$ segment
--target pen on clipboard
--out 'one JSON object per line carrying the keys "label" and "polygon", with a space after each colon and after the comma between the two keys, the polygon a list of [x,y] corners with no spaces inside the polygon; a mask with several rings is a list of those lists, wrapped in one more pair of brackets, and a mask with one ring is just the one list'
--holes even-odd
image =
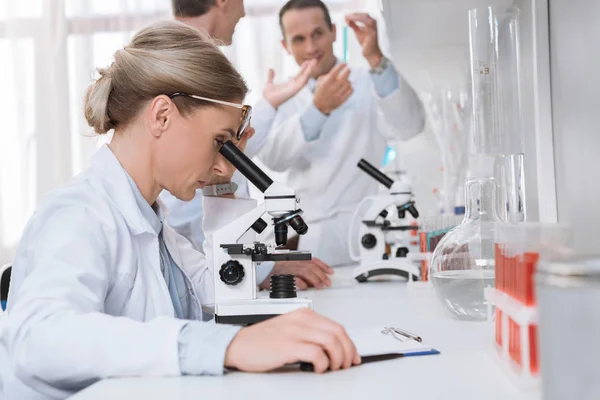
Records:
{"label": "pen on clipboard", "polygon": [[408,339],[414,340],[420,343],[422,342],[422,338],[419,336],[403,330],[397,328],[391,327],[385,327],[382,331],[382,333],[386,334],[390,334],[391,333],[394,337],[398,338],[394,335],[398,334]]}

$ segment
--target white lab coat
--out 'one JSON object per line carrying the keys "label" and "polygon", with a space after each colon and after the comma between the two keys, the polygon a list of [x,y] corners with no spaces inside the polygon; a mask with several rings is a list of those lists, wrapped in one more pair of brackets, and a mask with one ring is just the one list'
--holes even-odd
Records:
{"label": "white lab coat", "polygon": [[308,233],[300,238],[299,248],[310,252],[333,266],[351,263],[347,240],[351,214],[365,196],[376,193],[378,183],[356,167],[358,162],[363,157],[375,165],[381,165],[386,148],[386,140],[406,140],[421,132],[424,126],[424,110],[421,102],[414,91],[403,78],[399,75],[399,88],[383,99],[376,93],[369,71],[362,69],[351,70],[350,79],[354,92],[346,102],[328,116],[318,139],[307,143],[302,131],[301,114],[313,103],[313,94],[307,87],[278,108],[273,127],[258,156],[265,165],[275,171],[288,171],[287,186],[294,188],[301,199],[301,208],[305,211],[304,218],[308,225]]}
{"label": "white lab coat", "polygon": [[[110,149],[105,146],[93,156],[91,168],[79,176],[68,186],[52,194],[29,222],[14,262],[8,316],[2,316],[0,346],[0,399],[19,399],[62,398],[100,379],[118,376],[180,376],[178,341],[181,328],[187,321],[174,319],[174,309],[160,266],[159,247],[156,234],[140,211],[124,171]],[[186,239],[165,225],[163,233],[165,243],[174,261],[181,267],[191,284],[190,295],[195,297],[196,303],[190,319],[202,319],[201,304],[212,303],[214,295],[212,268],[202,253],[196,251]],[[214,361],[215,369],[223,369],[222,359]]]}

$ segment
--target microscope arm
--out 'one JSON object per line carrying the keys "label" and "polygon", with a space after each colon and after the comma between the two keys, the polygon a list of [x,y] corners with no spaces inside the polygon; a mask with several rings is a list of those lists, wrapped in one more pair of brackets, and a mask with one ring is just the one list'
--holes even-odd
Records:
{"label": "microscope arm", "polygon": [[213,233],[213,240],[214,245],[227,244],[236,244],[239,239],[249,230],[255,222],[265,214],[265,203],[261,203],[256,208],[241,216],[219,229]]}

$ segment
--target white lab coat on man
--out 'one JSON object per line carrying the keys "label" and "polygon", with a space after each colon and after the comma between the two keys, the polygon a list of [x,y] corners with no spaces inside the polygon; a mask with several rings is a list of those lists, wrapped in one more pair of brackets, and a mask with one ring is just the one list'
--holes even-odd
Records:
{"label": "white lab coat on man", "polygon": [[[215,295],[211,263],[185,239],[167,226],[162,230],[165,244],[174,261],[184,272],[187,290],[185,301],[192,305],[186,320],[174,318],[174,307],[160,267],[158,236],[140,211],[125,172],[112,152],[105,146],[93,156],[91,168],[76,178],[70,185],[51,194],[29,222],[14,261],[7,315],[1,316],[0,359],[0,399],[33,399],[63,398],[101,379],[122,376],[180,376],[179,334],[184,325],[203,318],[201,304],[211,304]],[[223,374],[223,362],[227,345],[240,328],[205,323],[207,339],[201,341],[202,367],[206,374]]]}
{"label": "white lab coat on man", "polygon": [[309,228],[306,235],[300,237],[299,249],[308,251],[328,264],[333,266],[351,263],[347,238],[352,213],[364,197],[377,192],[377,182],[356,167],[358,162],[363,157],[375,165],[381,165],[386,148],[386,140],[406,140],[421,132],[424,126],[424,109],[416,93],[402,77],[398,75],[398,88],[384,98],[377,95],[371,74],[367,69],[352,69],[349,79],[354,90],[350,98],[340,107],[327,116],[316,140],[306,141],[301,121],[302,115],[313,104],[314,79],[296,95],[278,108],[273,127],[258,156],[265,165],[275,171],[288,171],[287,186],[294,188],[301,199],[304,218]]}

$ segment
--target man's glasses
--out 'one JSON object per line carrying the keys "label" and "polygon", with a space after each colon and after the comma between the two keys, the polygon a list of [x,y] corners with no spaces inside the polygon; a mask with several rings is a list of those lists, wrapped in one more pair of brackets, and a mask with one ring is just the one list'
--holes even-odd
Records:
{"label": "man's glasses", "polygon": [[241,122],[236,135],[237,140],[241,140],[243,134],[250,124],[252,109],[251,105],[245,105],[228,102],[214,99],[207,98],[200,96],[178,92],[170,95],[169,96],[171,99],[178,96],[184,96],[196,99],[228,106],[231,106],[236,108],[241,109],[242,113],[241,118]]}

